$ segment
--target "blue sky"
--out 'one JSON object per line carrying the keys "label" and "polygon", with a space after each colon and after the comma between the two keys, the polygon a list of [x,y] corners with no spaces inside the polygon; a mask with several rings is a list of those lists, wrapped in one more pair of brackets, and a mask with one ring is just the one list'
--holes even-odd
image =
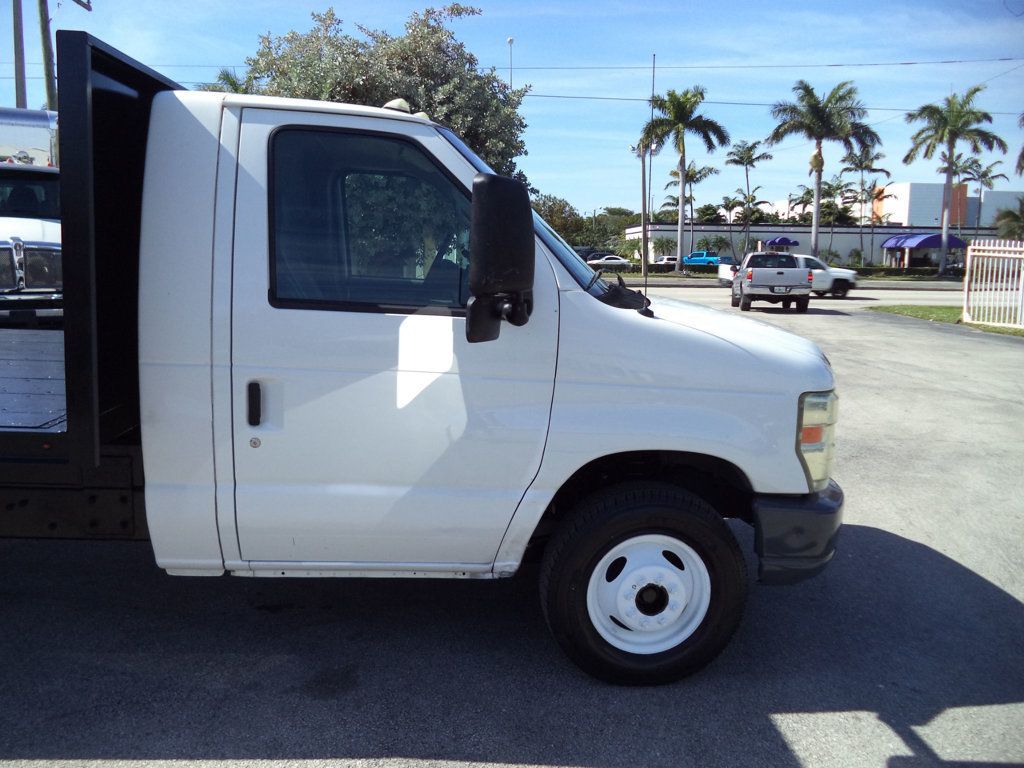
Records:
{"label": "blue sky", "polygon": [[[985,164],[1001,159],[1009,181],[998,181],[996,189],[1024,190],[1024,180],[1012,173],[1024,136],[1016,121],[1024,108],[1024,0],[880,0],[767,3],[738,0],[728,3],[597,0],[477,2],[484,14],[454,22],[452,29],[485,66],[495,66],[502,78],[510,75],[508,38],[512,36],[512,85],[533,87],[523,106],[528,155],[517,161],[540,191],[566,198],[584,214],[609,205],[640,209],[640,163],[629,152],[649,114],[652,54],[656,54],[655,91],[703,85],[708,93],[704,113],[722,123],[735,141],[763,139],[773,127],[767,104],[790,99],[793,83],[802,77],[822,93],[842,80],[853,80],[883,141],[884,163],[896,181],[940,182],[936,160],[902,165],[914,127],[904,123],[903,112],[985,82],[978,105],[994,114],[991,128],[1009,142],[1010,153],[982,157]],[[183,84],[213,80],[220,65],[244,68],[245,58],[256,50],[259,34],[309,30],[311,12],[328,6],[275,0],[177,0],[173,2],[95,0],[92,14],[69,0],[49,0],[54,28],[84,29]],[[781,199],[809,180],[806,167],[811,145],[793,138],[769,150],[775,158],[756,167],[752,179],[765,199]],[[428,4],[376,0],[372,3],[335,3],[335,10],[351,34],[357,23],[399,34],[409,13]],[[697,188],[698,203],[717,202],[743,184],[742,169],[724,165],[725,149],[711,154],[689,142],[689,157],[722,171]],[[23,0],[30,107],[44,102],[35,1]],[[0,106],[14,106],[10,4],[0,20]],[[654,197],[659,206],[674,158],[668,149],[654,159]],[[839,170],[842,149],[834,145],[825,149],[826,177]],[[894,62],[950,61],[963,63],[861,66]]]}

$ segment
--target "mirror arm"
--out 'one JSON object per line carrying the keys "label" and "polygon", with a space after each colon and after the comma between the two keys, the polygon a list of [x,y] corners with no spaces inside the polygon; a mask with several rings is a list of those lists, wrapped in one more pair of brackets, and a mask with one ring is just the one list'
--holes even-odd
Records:
{"label": "mirror arm", "polygon": [[521,327],[527,323],[533,309],[533,298],[532,291],[528,290],[520,293],[507,295],[499,295],[494,297],[498,304],[500,317],[514,326]]}

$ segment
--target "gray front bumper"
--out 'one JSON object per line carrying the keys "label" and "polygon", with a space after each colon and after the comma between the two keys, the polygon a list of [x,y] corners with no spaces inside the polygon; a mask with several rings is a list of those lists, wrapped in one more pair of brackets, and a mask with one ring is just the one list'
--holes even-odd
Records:
{"label": "gray front bumper", "polygon": [[768,584],[792,584],[811,577],[820,572],[834,556],[837,537],[841,526],[844,497],[842,490],[834,481],[830,481],[829,486],[821,492],[801,496],[757,495],[753,503],[755,534],[755,550],[759,558],[759,581]]}

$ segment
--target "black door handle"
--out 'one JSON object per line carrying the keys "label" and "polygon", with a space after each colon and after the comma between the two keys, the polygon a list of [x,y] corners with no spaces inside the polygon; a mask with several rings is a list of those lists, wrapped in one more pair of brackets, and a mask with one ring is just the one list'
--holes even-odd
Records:
{"label": "black door handle", "polygon": [[249,426],[259,426],[262,418],[262,401],[261,386],[257,381],[248,382],[247,389],[247,406],[248,422]]}

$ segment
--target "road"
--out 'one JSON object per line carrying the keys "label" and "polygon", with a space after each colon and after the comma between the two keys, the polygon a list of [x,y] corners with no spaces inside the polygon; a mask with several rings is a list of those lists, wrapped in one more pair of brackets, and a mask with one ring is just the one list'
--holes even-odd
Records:
{"label": "road", "polygon": [[[680,684],[652,689],[619,689],[586,678],[564,659],[542,625],[532,571],[502,582],[198,579],[172,578],[155,569],[147,544],[0,541],[0,766],[182,766],[417,766],[580,766],[599,768],[718,766],[892,766],[1006,765],[1024,763],[1024,556],[1024,437],[1024,340],[864,311],[866,305],[884,301],[937,303],[941,297],[859,293],[855,299],[813,301],[806,315],[758,305],[747,316],[799,332],[817,341],[834,365],[842,401],[836,477],[847,493],[846,521],[837,558],[821,576],[788,589],[752,586],[747,615],[733,643],[709,668]],[[666,289],[664,295],[727,307],[728,290]],[[753,546],[749,530],[736,526],[744,550]]]}
{"label": "road", "polygon": [[[960,306],[963,300],[962,292],[945,290],[880,290],[857,290],[842,298],[812,296],[809,313],[814,314],[849,313],[873,306],[905,304],[915,305]],[[648,290],[650,295],[692,301],[722,309],[730,309],[730,288],[717,286],[713,288],[697,287],[653,287]],[[755,301],[752,305],[752,317],[762,310],[770,312],[782,312],[781,306]]]}

